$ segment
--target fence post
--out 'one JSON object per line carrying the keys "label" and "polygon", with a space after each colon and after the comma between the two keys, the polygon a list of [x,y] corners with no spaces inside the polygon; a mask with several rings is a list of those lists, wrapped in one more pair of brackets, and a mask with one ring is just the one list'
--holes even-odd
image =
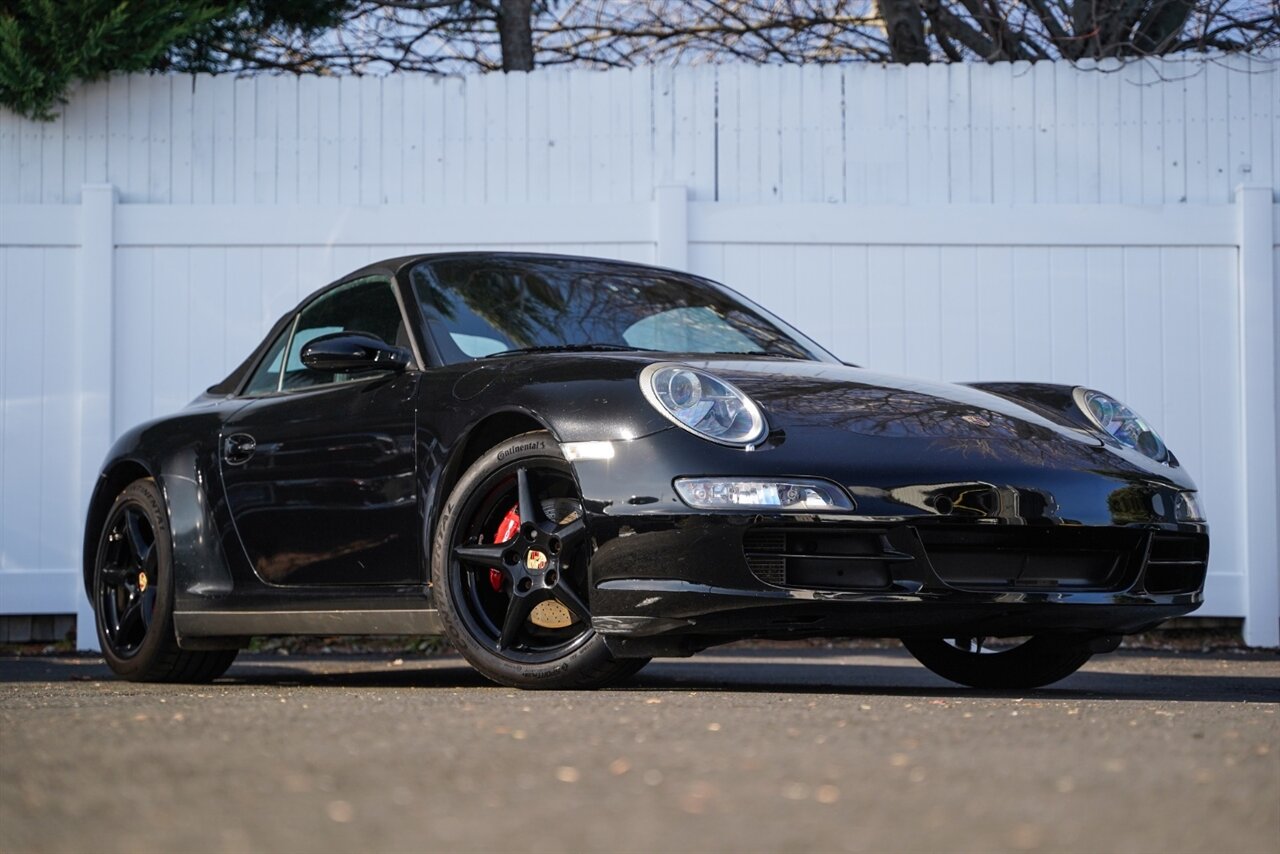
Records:
{"label": "fence post", "polygon": [[1280,554],[1277,531],[1280,526],[1280,484],[1277,477],[1277,422],[1280,418],[1276,381],[1277,340],[1274,248],[1274,205],[1272,188],[1239,186],[1236,191],[1237,225],[1239,249],[1238,279],[1240,292],[1243,457],[1242,488],[1245,533],[1245,642],[1251,646],[1280,647]]}
{"label": "fence post", "polygon": [[686,186],[660,186],[655,189],[653,205],[653,233],[655,245],[655,263],[659,266],[685,271],[688,266],[688,196]]}
{"label": "fence post", "polygon": [[[80,253],[73,324],[77,353],[77,383],[79,402],[78,475],[81,489],[80,520],[85,519],[90,495],[113,437],[114,325],[114,223],[117,190],[108,183],[82,186]],[[99,649],[92,608],[81,586],[77,584],[77,647],[84,650]]]}

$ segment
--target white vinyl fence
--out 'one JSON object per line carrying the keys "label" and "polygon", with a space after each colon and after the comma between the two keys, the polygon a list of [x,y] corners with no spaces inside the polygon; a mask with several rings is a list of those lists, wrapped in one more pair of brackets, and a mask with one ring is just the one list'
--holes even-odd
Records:
{"label": "white vinyl fence", "polygon": [[[175,410],[232,368],[297,298],[371,259],[434,249],[519,248],[653,261],[718,278],[774,310],[848,360],[886,370],[949,380],[1019,379],[1088,384],[1115,394],[1154,420],[1201,486],[1215,534],[1205,615],[1244,617],[1251,644],[1280,644],[1277,556],[1277,272],[1280,262],[1278,75],[1263,59],[1164,63],[1085,69],[1051,63],[992,66],[653,69],[448,78],[349,78],[122,76],[77,91],[58,122],[38,124],[0,115],[0,614],[88,613],[79,585],[79,547],[87,490],[112,438],[138,421]],[[80,643],[93,639],[91,624],[81,621]]]}

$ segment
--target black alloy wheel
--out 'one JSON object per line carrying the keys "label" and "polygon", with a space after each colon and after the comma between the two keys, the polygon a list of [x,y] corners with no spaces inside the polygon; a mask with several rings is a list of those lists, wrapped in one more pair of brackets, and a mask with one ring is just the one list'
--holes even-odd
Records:
{"label": "black alloy wheel", "polygon": [[138,479],[121,492],[107,512],[96,555],[92,588],[98,637],[104,659],[116,674],[135,681],[208,682],[224,673],[236,657],[238,649],[187,651],[179,648],[173,626],[173,562],[167,515],[160,490],[154,479]]}
{"label": "black alloy wheel", "polygon": [[136,655],[142,646],[153,620],[157,593],[157,578],[156,565],[158,557],[155,532],[141,505],[132,501],[117,507],[106,523],[106,541],[99,559],[97,607],[106,641],[113,653],[121,659],[128,659]]}
{"label": "black alloy wheel", "polygon": [[516,437],[485,453],[459,480],[442,514],[433,551],[433,580],[437,604],[451,641],[475,667],[494,681],[518,687],[575,688],[599,687],[635,672],[647,662],[643,659],[615,660],[593,628],[589,599],[589,567],[592,550],[579,494],[571,471],[549,434],[539,432]]}
{"label": "black alloy wheel", "polygon": [[[568,473],[545,463],[536,468],[525,464],[514,471],[514,481],[506,476],[471,515],[465,542],[453,546],[458,586],[466,591],[472,625],[497,651],[531,662],[552,660],[583,641],[590,633],[591,614],[579,590],[585,590],[586,553],[582,550],[587,534],[579,502],[563,494],[574,487]],[[544,603],[560,606],[569,623],[563,627],[540,625],[532,619],[536,607]],[[512,506],[519,520],[514,536],[500,542],[484,533],[497,531]]]}
{"label": "black alloy wheel", "polygon": [[903,644],[920,663],[939,676],[957,683],[981,689],[1026,689],[1042,687],[1061,680],[1074,673],[1092,657],[1088,639],[1076,636],[1039,635],[1019,638],[996,638],[976,637],[954,638],[902,638]]}

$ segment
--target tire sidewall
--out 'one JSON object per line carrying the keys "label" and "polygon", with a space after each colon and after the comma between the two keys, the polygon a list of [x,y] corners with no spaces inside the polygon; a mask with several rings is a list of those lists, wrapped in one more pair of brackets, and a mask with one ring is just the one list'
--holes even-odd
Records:
{"label": "tire sidewall", "polygon": [[[116,498],[106,516],[107,522],[100,533],[98,547],[95,557],[93,586],[95,622],[101,652],[114,673],[129,679],[145,679],[159,660],[176,645],[172,617],[173,587],[173,563],[167,513],[160,488],[155,479],[142,479],[131,484]],[[105,631],[100,603],[102,556],[106,546],[110,523],[121,508],[131,504],[141,508],[152,527],[157,551],[154,582],[157,586],[152,622],[138,651],[126,659],[115,654]]]}
{"label": "tire sidewall", "polygon": [[446,501],[435,529],[431,565],[431,585],[435,604],[449,639],[468,662],[487,677],[502,684],[520,687],[560,687],[579,686],[594,672],[614,662],[601,636],[593,631],[585,641],[560,658],[544,663],[519,662],[502,656],[472,634],[458,609],[466,606],[461,592],[453,588],[453,560],[450,545],[459,526],[468,523],[462,512],[472,492],[499,470],[520,462],[565,462],[551,433],[540,431],[520,435],[500,443],[480,457],[461,477]]}

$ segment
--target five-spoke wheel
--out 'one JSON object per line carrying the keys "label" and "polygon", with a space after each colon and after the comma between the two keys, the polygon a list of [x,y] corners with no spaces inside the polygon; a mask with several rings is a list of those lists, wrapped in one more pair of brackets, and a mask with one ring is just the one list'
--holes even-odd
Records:
{"label": "five-spoke wheel", "polygon": [[549,433],[530,433],[501,444],[475,462],[456,485],[440,521],[433,550],[433,581],[437,604],[451,640],[475,667],[497,682],[524,687],[595,687],[637,671],[645,660],[615,660],[592,627],[588,587],[591,550],[582,505],[572,474]]}
{"label": "five-spoke wheel", "polygon": [[97,604],[104,633],[112,650],[123,659],[135,655],[142,645],[154,617],[157,589],[155,582],[157,553],[155,532],[140,504],[126,503],[117,508],[106,524],[106,542],[100,559]]}
{"label": "five-spoke wheel", "polygon": [[[514,470],[514,482],[494,490],[472,516],[472,525],[461,543],[454,545],[451,552],[458,562],[459,583],[468,593],[469,614],[474,627],[493,643],[495,650],[534,660],[555,655],[590,632],[591,614],[578,590],[584,586],[586,555],[582,550],[587,536],[580,503],[570,496],[574,485],[566,470],[545,463],[536,467],[526,464]],[[514,496],[516,503],[503,515],[502,511]],[[514,532],[503,538],[504,527]]]}
{"label": "five-spoke wheel", "polygon": [[173,626],[173,566],[167,514],[159,487],[153,479],[139,479],[124,489],[109,508],[100,534],[94,569],[92,592],[99,642],[106,662],[119,676],[138,681],[202,682],[211,680],[225,672],[236,656],[237,649],[188,651],[179,648]]}

